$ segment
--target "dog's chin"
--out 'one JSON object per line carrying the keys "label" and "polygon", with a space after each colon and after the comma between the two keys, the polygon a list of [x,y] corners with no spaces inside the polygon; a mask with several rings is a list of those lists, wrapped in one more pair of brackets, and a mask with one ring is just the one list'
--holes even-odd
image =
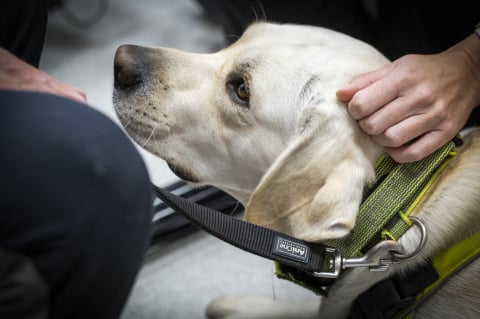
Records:
{"label": "dog's chin", "polygon": [[179,178],[188,182],[197,183],[199,182],[199,179],[189,170],[183,168],[176,164],[167,161],[167,164],[171,171]]}

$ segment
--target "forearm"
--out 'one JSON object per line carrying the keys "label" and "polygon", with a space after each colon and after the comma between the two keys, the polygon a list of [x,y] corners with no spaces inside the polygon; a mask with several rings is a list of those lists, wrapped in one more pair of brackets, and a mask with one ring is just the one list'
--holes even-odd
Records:
{"label": "forearm", "polygon": [[462,41],[457,44],[451,48],[447,51],[456,51],[464,55],[466,64],[468,64],[470,72],[466,74],[471,81],[472,90],[471,92],[474,105],[476,106],[480,105],[480,34],[473,33]]}

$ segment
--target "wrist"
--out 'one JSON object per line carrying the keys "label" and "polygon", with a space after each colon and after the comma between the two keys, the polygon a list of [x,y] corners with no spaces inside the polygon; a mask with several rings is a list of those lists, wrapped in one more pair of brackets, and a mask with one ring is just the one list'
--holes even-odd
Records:
{"label": "wrist", "polygon": [[480,21],[475,27],[474,32],[474,36],[476,41],[473,41],[472,45],[470,48],[472,53],[474,57],[474,68],[476,68],[472,71],[476,74],[477,86],[478,91],[477,92],[476,106],[480,106]]}
{"label": "wrist", "polygon": [[464,85],[464,89],[466,89],[471,99],[472,104],[472,108],[476,106],[480,105],[480,36],[475,30],[475,32],[448,50],[446,51],[456,54],[460,57],[459,61],[463,61],[463,77],[465,80]]}

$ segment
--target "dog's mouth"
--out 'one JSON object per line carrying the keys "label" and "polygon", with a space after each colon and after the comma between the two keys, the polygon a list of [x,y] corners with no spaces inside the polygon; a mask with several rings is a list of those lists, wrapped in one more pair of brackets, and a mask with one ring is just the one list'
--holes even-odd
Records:
{"label": "dog's mouth", "polygon": [[198,178],[196,178],[192,172],[168,161],[167,160],[167,164],[171,171],[178,177],[183,180],[194,183],[199,182]]}

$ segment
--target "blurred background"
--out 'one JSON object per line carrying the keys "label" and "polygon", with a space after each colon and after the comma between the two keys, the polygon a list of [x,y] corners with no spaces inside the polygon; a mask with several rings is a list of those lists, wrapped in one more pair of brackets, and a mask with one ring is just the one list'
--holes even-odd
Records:
{"label": "blurred background", "polygon": [[[148,46],[172,47],[188,51],[206,53],[215,51],[226,45],[226,39],[221,29],[206,17],[199,3],[194,0],[52,0],[45,46],[40,64],[40,68],[59,80],[78,87],[86,92],[90,105],[109,116],[118,123],[111,101],[113,82],[113,59],[116,48],[122,44],[134,44]],[[220,295],[256,294],[281,299],[286,298],[297,300],[317,297],[308,291],[275,278],[273,274],[273,263],[235,248],[191,227],[186,226],[163,236],[152,245],[146,255],[144,263],[121,319],[145,319],[150,318],[187,319],[204,318],[204,310],[210,301]],[[161,186],[170,185],[178,180],[163,162],[140,149],[146,162],[153,182]]]}

